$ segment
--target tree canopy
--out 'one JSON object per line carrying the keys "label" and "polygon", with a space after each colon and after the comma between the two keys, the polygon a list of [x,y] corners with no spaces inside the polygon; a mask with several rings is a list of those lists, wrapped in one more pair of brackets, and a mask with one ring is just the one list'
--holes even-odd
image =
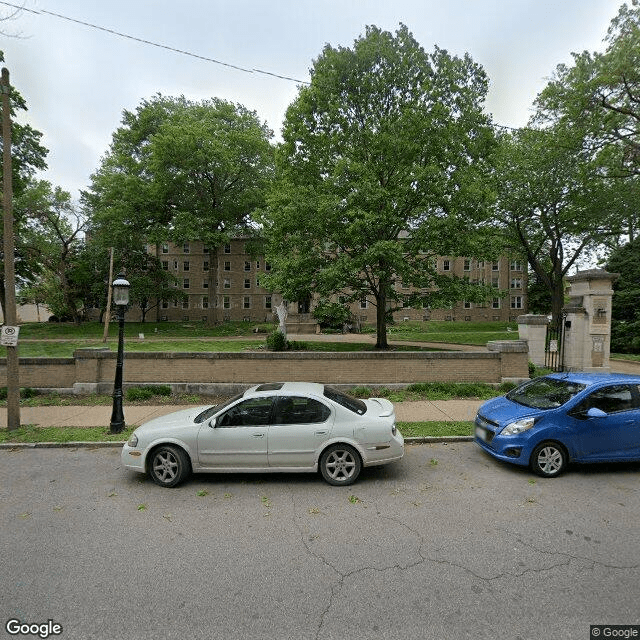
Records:
{"label": "tree canopy", "polygon": [[369,300],[377,306],[377,347],[387,347],[386,329],[389,312],[403,304],[440,305],[487,294],[459,279],[438,276],[435,261],[436,255],[468,255],[472,234],[467,232],[483,217],[490,194],[485,182],[485,158],[494,140],[489,119],[482,109],[488,82],[482,69],[469,56],[455,57],[438,48],[427,54],[404,25],[393,34],[372,26],[350,48],[326,46],[313,65],[310,85],[303,87],[285,115],[282,144],[278,148],[275,181],[263,219],[273,274],[269,282],[289,300],[304,300],[316,292],[324,297],[340,294],[347,300]]}
{"label": "tree canopy", "polygon": [[256,114],[243,107],[216,98],[199,102],[159,95],[142,102],[135,112],[125,111],[121,127],[114,134],[110,149],[93,175],[90,189],[83,196],[92,213],[94,224],[110,237],[112,245],[124,248],[145,242],[200,240],[212,247],[219,246],[237,226],[245,223],[254,209],[263,204],[263,192],[272,174],[273,152],[269,141],[272,133]]}

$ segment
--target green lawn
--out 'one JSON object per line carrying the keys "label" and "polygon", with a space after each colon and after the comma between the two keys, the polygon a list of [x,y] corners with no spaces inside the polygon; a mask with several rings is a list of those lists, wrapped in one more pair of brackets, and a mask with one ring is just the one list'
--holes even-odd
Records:
{"label": "green lawn", "polygon": [[[209,326],[202,323],[165,322],[161,323],[125,323],[125,352],[169,351],[174,352],[240,352],[266,349],[266,335],[275,329],[276,325],[239,322],[231,322],[216,326]],[[72,357],[74,350],[81,348],[108,348],[115,352],[117,345],[117,323],[110,324],[107,342],[102,341],[103,325],[96,322],[88,322],[77,326],[69,323],[27,323],[21,326],[20,332],[19,355],[23,357]],[[484,345],[491,340],[517,339],[517,325],[497,322],[482,323],[429,321],[400,323],[389,327],[388,341],[399,342],[404,341],[438,343]],[[360,351],[375,350],[370,341],[354,342],[341,341],[338,336],[325,342],[305,341],[303,336],[289,336],[300,340],[296,348],[314,351]],[[396,349],[416,350],[415,346],[395,346]]]}

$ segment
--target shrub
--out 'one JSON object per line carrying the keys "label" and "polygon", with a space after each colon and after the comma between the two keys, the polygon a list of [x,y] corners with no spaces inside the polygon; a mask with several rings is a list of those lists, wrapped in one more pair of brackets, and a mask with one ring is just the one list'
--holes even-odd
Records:
{"label": "shrub", "polygon": [[266,339],[267,347],[272,351],[284,351],[287,347],[287,342],[285,337],[283,333],[279,330],[275,330],[267,336],[267,341]]}
{"label": "shrub", "polygon": [[152,386],[140,387],[131,387],[126,390],[126,399],[129,401],[147,400],[155,396],[171,396],[171,387],[168,385],[150,385]]}
{"label": "shrub", "polygon": [[350,310],[346,305],[335,302],[322,301],[318,303],[313,312],[313,316],[318,322],[321,327],[336,330],[341,330],[346,323],[350,321],[351,315]]}

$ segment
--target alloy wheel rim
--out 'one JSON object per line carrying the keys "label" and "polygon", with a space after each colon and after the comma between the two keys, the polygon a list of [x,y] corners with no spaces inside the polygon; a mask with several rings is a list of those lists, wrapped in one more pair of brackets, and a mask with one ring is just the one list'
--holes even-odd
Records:
{"label": "alloy wheel rim", "polygon": [[353,476],[356,466],[356,462],[352,454],[348,451],[344,450],[340,450],[331,453],[327,459],[325,466],[327,472],[330,477],[337,481],[342,481],[347,480]]}
{"label": "alloy wheel rim", "polygon": [[161,481],[165,482],[173,480],[176,476],[178,471],[178,463],[175,457],[169,452],[162,452],[155,456],[153,468],[156,475]]}
{"label": "alloy wheel rim", "polygon": [[545,447],[540,452],[538,456],[538,464],[543,471],[548,474],[555,474],[561,469],[562,463],[562,454],[556,447]]}

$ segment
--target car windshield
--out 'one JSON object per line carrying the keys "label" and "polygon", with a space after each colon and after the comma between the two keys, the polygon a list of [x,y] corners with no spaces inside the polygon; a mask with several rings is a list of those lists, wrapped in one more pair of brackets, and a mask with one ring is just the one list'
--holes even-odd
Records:
{"label": "car windshield", "polygon": [[212,406],[206,409],[197,416],[194,421],[196,423],[200,423],[211,418],[211,417],[239,399],[244,395],[244,392],[234,396],[226,401],[220,404]]}
{"label": "car windshield", "polygon": [[568,380],[546,377],[541,377],[518,387],[507,394],[507,398],[512,401],[525,406],[540,409],[551,409],[559,407],[567,402],[577,394],[586,388],[585,384],[575,382]]}
{"label": "car windshield", "polygon": [[366,404],[362,401],[330,387],[324,387],[324,396],[353,412],[359,415],[366,413],[367,408]]}

